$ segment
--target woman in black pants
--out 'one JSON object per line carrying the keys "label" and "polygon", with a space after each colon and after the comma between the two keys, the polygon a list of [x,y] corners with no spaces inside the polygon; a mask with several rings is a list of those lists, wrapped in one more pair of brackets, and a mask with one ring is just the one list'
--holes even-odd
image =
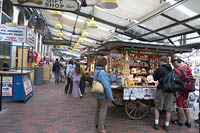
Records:
{"label": "woman in black pants", "polygon": [[[72,72],[74,68],[73,64],[73,60],[70,60],[68,64],[67,63],[66,73],[67,83],[65,87],[65,94],[67,94],[67,92],[72,93],[72,85],[73,81],[72,76]],[[68,90],[69,88],[70,85],[70,90]]]}

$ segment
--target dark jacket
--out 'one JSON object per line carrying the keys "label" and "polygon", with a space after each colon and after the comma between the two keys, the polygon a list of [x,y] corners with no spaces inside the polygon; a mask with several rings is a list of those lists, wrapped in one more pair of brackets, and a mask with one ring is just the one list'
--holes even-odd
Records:
{"label": "dark jacket", "polygon": [[52,71],[55,72],[59,72],[60,70],[60,63],[59,62],[55,62],[53,65]]}
{"label": "dark jacket", "polygon": [[163,65],[156,69],[156,70],[153,75],[154,81],[158,81],[159,82],[159,86],[158,84],[157,89],[162,89],[162,83],[160,83],[160,80],[164,78],[169,72],[170,71],[172,71],[172,68],[170,64],[165,64]]}

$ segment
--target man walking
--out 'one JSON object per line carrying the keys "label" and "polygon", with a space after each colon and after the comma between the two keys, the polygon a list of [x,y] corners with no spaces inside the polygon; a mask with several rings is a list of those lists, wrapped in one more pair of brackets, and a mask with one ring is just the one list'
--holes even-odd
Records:
{"label": "man walking", "polygon": [[161,81],[172,69],[171,64],[170,66],[168,57],[162,57],[159,59],[159,63],[160,67],[156,69],[156,70],[153,75],[154,81],[158,81],[159,83],[157,87],[157,90],[155,100],[154,99],[155,105],[155,121],[153,127],[155,130],[159,130],[159,120],[160,112],[158,111],[162,111],[165,110],[166,112],[166,121],[163,126],[163,129],[166,131],[168,131],[169,123],[171,115],[171,111],[173,111],[173,93],[166,92],[163,88],[163,84]]}
{"label": "man walking", "polygon": [[[185,114],[187,121],[186,119],[185,125],[189,128],[191,128],[190,115],[189,109],[188,108],[188,104],[187,102],[189,93],[187,92],[182,91],[181,87],[177,92],[176,97],[176,105],[178,109],[178,120],[172,121],[172,123],[180,126],[183,126],[182,119],[182,115],[183,109]],[[183,74],[180,69],[184,70],[185,72],[190,71],[191,74],[191,71],[186,67],[188,66],[182,66],[181,63],[182,61],[179,59],[174,59],[171,61],[173,66],[174,66],[174,69],[177,73],[180,78],[182,78]],[[184,80],[183,78],[183,81],[184,82],[187,82],[185,81]]]}
{"label": "man walking", "polygon": [[56,61],[53,65],[52,71],[54,72],[55,76],[55,83],[58,84],[59,82],[59,78],[60,68],[60,64],[57,58]]}

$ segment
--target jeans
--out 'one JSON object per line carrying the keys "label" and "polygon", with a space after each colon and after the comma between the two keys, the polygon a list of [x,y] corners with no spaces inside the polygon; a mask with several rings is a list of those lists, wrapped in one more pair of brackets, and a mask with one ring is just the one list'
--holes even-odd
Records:
{"label": "jeans", "polygon": [[55,83],[59,83],[59,72],[54,72],[55,76]]}

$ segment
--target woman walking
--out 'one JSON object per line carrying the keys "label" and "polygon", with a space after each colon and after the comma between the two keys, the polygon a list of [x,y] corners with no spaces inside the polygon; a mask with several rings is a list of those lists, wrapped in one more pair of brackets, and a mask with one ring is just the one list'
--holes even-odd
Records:
{"label": "woman walking", "polygon": [[[106,133],[104,125],[105,125],[105,121],[107,110],[107,104],[108,98],[111,102],[112,101],[114,100],[112,95],[111,86],[111,81],[114,81],[116,79],[115,77],[111,78],[109,76],[105,70],[105,67],[107,63],[107,60],[105,58],[101,56],[102,57],[98,57],[96,67],[93,78],[94,78],[94,80],[98,79],[102,84],[104,87],[104,94],[100,94],[94,93],[95,98],[96,96],[97,102],[97,107],[95,120],[96,128],[98,128],[98,132],[101,133]],[[98,77],[96,76],[99,75]]]}
{"label": "woman walking", "polygon": [[74,70],[72,74],[73,84],[72,94],[74,97],[78,97],[82,98],[81,89],[80,91],[79,83],[80,85],[81,71],[80,64],[77,63]]}

